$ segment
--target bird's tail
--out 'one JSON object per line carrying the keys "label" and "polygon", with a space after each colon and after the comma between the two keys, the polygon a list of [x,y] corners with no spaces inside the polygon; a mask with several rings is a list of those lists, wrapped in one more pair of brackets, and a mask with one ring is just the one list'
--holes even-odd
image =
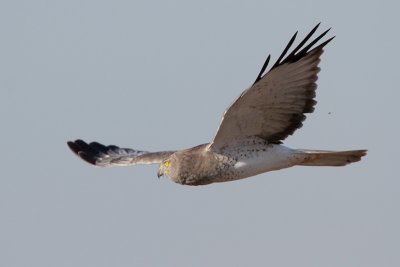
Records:
{"label": "bird's tail", "polygon": [[366,155],[367,150],[362,150],[340,151],[333,151],[311,150],[299,150],[299,153],[304,157],[304,161],[303,161],[297,165],[310,166],[343,166],[352,163],[360,161],[362,157]]}

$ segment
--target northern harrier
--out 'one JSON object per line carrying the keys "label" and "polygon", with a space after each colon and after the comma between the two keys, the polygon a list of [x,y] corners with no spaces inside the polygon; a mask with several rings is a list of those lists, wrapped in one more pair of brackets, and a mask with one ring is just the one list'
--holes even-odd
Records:
{"label": "northern harrier", "polygon": [[334,37],[330,38],[316,46],[317,42],[325,36],[329,29],[307,44],[319,26],[319,24],[286,56],[296,37],[296,32],[274,65],[265,73],[270,59],[269,55],[253,85],[242,93],[224,113],[218,129],[212,141],[189,149],[176,151],[154,152],[141,151],[113,146],[105,146],[96,142],[89,143],[79,140],[67,142],[70,149],[82,159],[91,164],[102,167],[119,166],[126,166],[138,164],[159,164],[158,176],[166,175],[175,182],[184,185],[204,185],[217,182],[223,182],[246,178],[262,173],[298,165],[307,166],[342,166],[359,161],[366,154],[366,150],[338,151],[309,150],[305,149],[292,149],[281,145],[282,141],[300,127],[305,118],[304,114],[313,112],[316,101],[314,100],[316,87],[317,73],[321,70],[318,66],[323,49]]}

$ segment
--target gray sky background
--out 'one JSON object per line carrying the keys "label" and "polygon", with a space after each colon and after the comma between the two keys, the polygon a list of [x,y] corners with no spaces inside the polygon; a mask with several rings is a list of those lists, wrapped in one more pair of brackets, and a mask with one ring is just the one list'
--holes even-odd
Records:
{"label": "gray sky background", "polygon": [[[398,172],[400,127],[399,122],[399,5],[394,1],[92,1],[4,1],[0,1],[0,163],[0,266],[297,266],[400,266],[400,182]],[[342,168],[315,168],[299,167],[268,173],[236,182],[199,187],[184,187],[156,177],[157,166],[99,169],[84,164],[67,149],[66,141],[77,138],[152,151],[185,148],[209,141],[214,134],[224,110],[256,77],[268,53],[276,59],[296,29],[302,38],[321,20],[321,31],[332,26],[331,35],[338,36],[327,47],[322,58],[316,112],[307,118],[303,128],[285,141],[286,145],[297,148],[334,149],[369,149],[369,154],[361,163]]]}

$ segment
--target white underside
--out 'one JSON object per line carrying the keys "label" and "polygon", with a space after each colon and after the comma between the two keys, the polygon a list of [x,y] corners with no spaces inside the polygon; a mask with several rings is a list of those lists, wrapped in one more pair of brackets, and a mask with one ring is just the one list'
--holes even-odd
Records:
{"label": "white underside", "polygon": [[[296,154],[296,150],[280,145],[271,144],[266,146],[257,146],[255,150],[245,156],[240,156],[238,162],[233,166],[239,175],[240,176],[235,179],[239,179],[251,176],[270,171],[286,168],[293,166],[297,163],[294,159],[293,155]],[[250,150],[255,148],[253,147],[249,147]],[[262,151],[262,148],[265,148],[265,151]]]}

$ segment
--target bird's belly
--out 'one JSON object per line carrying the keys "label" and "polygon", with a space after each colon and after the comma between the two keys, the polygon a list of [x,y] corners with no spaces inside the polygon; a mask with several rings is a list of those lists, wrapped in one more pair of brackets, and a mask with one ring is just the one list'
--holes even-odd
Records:
{"label": "bird's belly", "polygon": [[281,145],[270,144],[262,147],[249,147],[239,153],[238,160],[233,166],[237,174],[236,179],[244,178],[266,172],[290,167],[294,165],[291,161],[289,156],[293,154],[294,150]]}

